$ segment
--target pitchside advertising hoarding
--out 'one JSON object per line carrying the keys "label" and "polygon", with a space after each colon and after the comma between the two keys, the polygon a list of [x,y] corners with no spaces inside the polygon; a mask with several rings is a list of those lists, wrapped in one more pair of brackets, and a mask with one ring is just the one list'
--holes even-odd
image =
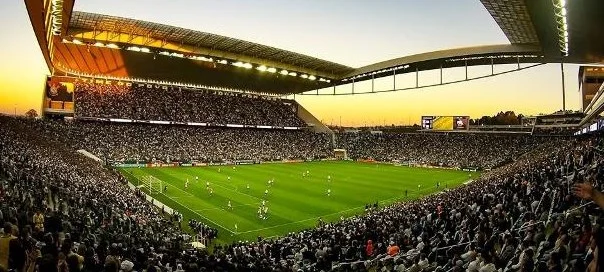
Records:
{"label": "pitchside advertising hoarding", "polygon": [[590,132],[597,131],[598,129],[598,123],[596,123],[598,122],[594,123],[589,126],[589,130]]}
{"label": "pitchside advertising hoarding", "polygon": [[421,125],[422,123],[422,129],[429,130],[437,130],[441,131],[456,130],[469,130],[469,116],[422,116]]}

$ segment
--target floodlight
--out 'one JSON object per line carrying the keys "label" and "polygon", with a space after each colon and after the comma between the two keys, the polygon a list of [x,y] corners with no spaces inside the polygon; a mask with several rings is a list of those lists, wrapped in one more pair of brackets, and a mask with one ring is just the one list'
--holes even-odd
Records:
{"label": "floodlight", "polygon": [[270,67],[272,68],[268,68],[267,71],[267,72],[272,73],[276,73],[277,69],[276,71],[276,68]]}
{"label": "floodlight", "polygon": [[311,75],[307,78],[310,80],[314,80],[317,78],[315,76]]}
{"label": "floodlight", "polygon": [[140,48],[140,52],[149,53],[150,51],[150,49],[143,47],[144,48]]}
{"label": "floodlight", "polygon": [[307,79],[308,77],[308,75],[304,74],[303,74],[299,77]]}
{"label": "floodlight", "polygon": [[295,72],[290,72],[289,75],[292,76],[297,76],[297,73]]}
{"label": "floodlight", "polygon": [[287,70],[283,70],[279,73],[283,75],[288,75],[289,72]]}
{"label": "floodlight", "polygon": [[102,47],[106,46],[104,44],[100,42],[97,42],[93,45],[95,46]]}
{"label": "floodlight", "polygon": [[131,47],[126,48],[131,51],[140,52],[141,50],[140,48],[135,46],[131,46]]}
{"label": "floodlight", "polygon": [[75,44],[82,44],[82,42],[81,41],[77,39],[73,39],[72,42]]}
{"label": "floodlight", "polygon": [[263,72],[266,71],[267,71],[267,67],[263,65],[259,66],[256,68],[256,69]]}
{"label": "floodlight", "polygon": [[111,43],[109,44],[107,44],[106,47],[115,49],[119,49],[119,46],[115,45],[117,44]]}
{"label": "floodlight", "polygon": [[249,69],[253,68],[253,65],[249,63],[245,63],[241,66],[244,68]]}

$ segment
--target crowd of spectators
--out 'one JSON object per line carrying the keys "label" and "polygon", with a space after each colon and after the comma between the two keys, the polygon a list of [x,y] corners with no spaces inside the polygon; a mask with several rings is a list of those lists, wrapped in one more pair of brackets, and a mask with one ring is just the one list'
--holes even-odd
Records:
{"label": "crowd of spectators", "polygon": [[40,132],[49,135],[76,149],[84,149],[105,161],[118,162],[145,162],[158,161],[167,162],[171,161],[188,162],[194,161],[201,162],[221,162],[225,160],[253,160],[318,159],[330,156],[333,150],[330,136],[326,134],[318,134],[303,130],[282,130],[239,128],[209,128],[192,126],[170,125],[138,124],[75,121],[71,122],[38,120],[33,123]]}
{"label": "crowd of spectators", "polygon": [[[0,255],[0,265],[21,271],[24,267],[30,271],[339,271],[457,271],[486,272],[497,271],[601,271],[604,236],[601,229],[600,210],[588,201],[593,200],[603,209],[604,203],[601,192],[604,173],[604,159],[600,137],[556,138],[530,147],[521,140],[495,136],[488,141],[482,140],[483,148],[493,145],[526,150],[512,162],[484,174],[474,182],[420,199],[397,203],[333,223],[322,223],[316,227],[274,239],[215,246],[213,253],[187,250],[183,242],[186,238],[179,226],[127,187],[123,178],[114,171],[73,152],[73,147],[59,141],[54,133],[40,133],[40,123],[0,116],[0,175],[5,178],[0,190],[1,210],[0,222],[5,225],[0,241],[0,249],[9,248]],[[471,154],[470,160],[481,160],[481,152]]]}
{"label": "crowd of spectators", "polygon": [[75,116],[82,117],[116,118],[125,119],[185,122],[198,122],[216,124],[261,125],[266,126],[293,127],[306,127],[306,125],[295,113],[295,101],[279,99],[272,97],[241,93],[226,92],[210,90],[195,90],[171,86],[150,85],[134,83],[130,86],[121,85],[84,83],[77,83],[74,95],[75,107]]}
{"label": "crowd of spectators", "polygon": [[387,132],[376,134],[368,132],[360,132],[358,133],[338,133],[337,147],[347,150],[348,156],[354,159],[372,159],[389,162],[395,160],[417,164],[423,164],[435,166],[454,167],[470,167],[486,169],[493,168],[516,159],[522,154],[545,142],[554,140],[547,137],[533,137],[527,134],[498,134],[476,133],[405,133]]}
{"label": "crowd of spectators", "polygon": [[[148,162],[152,161],[173,162],[218,162],[226,160],[256,160],[260,161],[292,159],[312,160],[330,157],[333,150],[330,135],[315,133],[304,130],[276,130],[241,128],[211,128],[191,126],[75,121],[55,121],[37,120],[34,126],[42,133],[49,134],[76,149],[85,149],[105,161],[116,162]],[[486,134],[392,133],[375,134],[367,133],[338,133],[336,139],[337,147],[346,149],[351,159],[374,159],[380,161],[390,161],[395,160],[418,164],[451,167],[473,167],[486,169],[495,167],[511,161],[540,144],[560,140],[560,138],[534,137],[524,134],[511,135],[507,134],[490,135]]]}
{"label": "crowd of spectators", "polygon": [[[180,226],[163,216],[160,211],[146,202],[143,197],[127,187],[125,179],[115,171],[105,168],[100,164],[76,153],[46,135],[41,135],[23,120],[0,116],[0,224],[4,227],[0,243],[0,267],[14,269],[18,271],[58,271],[89,271],[117,271],[118,267],[132,265],[140,269],[150,260],[159,261],[164,256],[163,262],[167,264],[168,258],[177,255],[165,253],[182,248],[182,243],[190,240],[179,230]],[[130,260],[124,264],[121,258]]]}

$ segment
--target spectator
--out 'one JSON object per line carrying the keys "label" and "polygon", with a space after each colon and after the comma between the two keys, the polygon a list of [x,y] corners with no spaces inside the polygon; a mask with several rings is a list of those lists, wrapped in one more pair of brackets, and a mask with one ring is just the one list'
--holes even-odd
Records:
{"label": "spectator", "polygon": [[588,200],[593,200],[600,208],[604,209],[604,194],[595,188],[590,184],[586,182],[585,183],[581,183],[574,186],[574,190],[576,195],[583,199]]}
{"label": "spectator", "polygon": [[398,246],[396,245],[394,241],[390,241],[390,243],[387,249],[387,252],[389,256],[394,256],[398,254],[400,250]]}
{"label": "spectator", "polygon": [[367,243],[365,250],[366,257],[369,258],[373,256],[374,250],[373,244],[372,240],[368,240]]}

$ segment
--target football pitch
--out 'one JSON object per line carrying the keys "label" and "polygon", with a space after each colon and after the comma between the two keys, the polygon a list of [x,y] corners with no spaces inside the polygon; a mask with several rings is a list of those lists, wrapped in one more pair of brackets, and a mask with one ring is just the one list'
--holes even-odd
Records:
{"label": "football pitch", "polygon": [[[470,178],[468,172],[453,170],[416,168],[391,165],[341,161],[324,162],[284,163],[228,166],[143,168],[124,168],[119,170],[136,186],[140,185],[146,177],[152,176],[160,180],[166,190],[162,193],[151,194],[152,197],[183,214],[183,227],[187,226],[188,218],[199,220],[219,230],[218,243],[226,243],[238,240],[256,240],[258,236],[265,238],[273,237],[316,226],[319,218],[327,222],[334,221],[357,214],[364,213],[365,205],[378,202],[380,206],[389,204],[393,202],[409,200],[457,186],[479,174],[474,172]],[[257,213],[264,199],[267,209],[266,218],[260,218]],[[212,193],[206,188],[209,181]],[[190,184],[185,189],[185,184],[188,179]],[[274,180],[273,184],[269,185],[269,180]],[[230,200],[232,208],[227,207]]]}

